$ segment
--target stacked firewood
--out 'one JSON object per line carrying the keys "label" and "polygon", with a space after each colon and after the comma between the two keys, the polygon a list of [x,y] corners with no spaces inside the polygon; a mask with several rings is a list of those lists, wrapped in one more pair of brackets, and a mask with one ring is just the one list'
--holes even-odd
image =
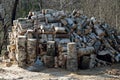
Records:
{"label": "stacked firewood", "polygon": [[34,64],[39,55],[39,57],[46,67],[53,67],[57,68],[59,67],[63,68],[67,68],[68,70],[75,71],[79,68],[85,69],[88,68],[93,68],[98,66],[102,66],[109,65],[112,63],[116,62],[120,62],[120,37],[115,29],[109,26],[105,21],[99,20],[98,20],[94,17],[88,18],[87,16],[83,15],[83,11],[79,10],[74,10],[71,14],[67,15],[64,11],[58,11],[50,9],[44,9],[40,12],[29,12],[33,15],[28,15],[28,18],[18,18],[20,19],[14,21],[14,25],[12,28],[12,32],[9,33],[9,37],[10,45],[8,46],[9,56],[11,60],[17,61],[19,66],[28,66]]}

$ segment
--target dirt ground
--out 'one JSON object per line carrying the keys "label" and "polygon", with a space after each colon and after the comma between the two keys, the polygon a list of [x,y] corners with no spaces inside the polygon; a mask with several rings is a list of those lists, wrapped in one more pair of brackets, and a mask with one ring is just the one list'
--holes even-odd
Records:
{"label": "dirt ground", "polygon": [[10,67],[6,67],[2,64],[0,64],[0,80],[120,80],[120,62],[119,64],[115,64],[111,66],[103,67],[96,68],[92,69],[84,70],[78,70],[78,71],[74,73],[63,69],[47,68],[42,70],[39,72],[33,72],[17,67],[17,65],[13,65]]}

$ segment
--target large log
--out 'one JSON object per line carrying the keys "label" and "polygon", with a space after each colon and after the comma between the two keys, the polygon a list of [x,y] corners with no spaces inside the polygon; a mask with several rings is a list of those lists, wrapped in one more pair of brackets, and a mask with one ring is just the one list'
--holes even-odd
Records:
{"label": "large log", "polygon": [[43,9],[42,11],[44,15],[44,13],[47,14],[51,14],[55,12],[56,12],[56,10],[50,9]]}
{"label": "large log", "polygon": [[84,48],[79,48],[78,51],[78,57],[80,57],[84,55],[89,55],[95,53],[95,51],[94,47],[88,47]]}
{"label": "large log", "polygon": [[79,65],[80,69],[88,69],[89,67],[90,61],[90,57],[88,56],[82,56],[81,58],[83,59],[80,59],[80,61]]}
{"label": "large log", "polygon": [[55,36],[53,37],[58,38],[69,38],[69,34],[55,34]]}
{"label": "large log", "polygon": [[63,38],[58,42],[61,44],[66,44],[70,42],[70,39],[64,38]]}
{"label": "large log", "polygon": [[27,66],[26,63],[27,52],[25,52],[24,48],[23,50],[19,50],[18,57],[18,65],[19,67],[23,67],[23,68]]}
{"label": "large log", "polygon": [[100,30],[99,25],[94,25],[94,28],[96,33],[100,38],[105,36],[105,32],[101,29]]}
{"label": "large log", "polygon": [[70,56],[72,58],[77,58],[77,50],[76,43],[72,42],[67,44],[67,48],[68,56]]}
{"label": "large log", "polygon": [[43,59],[45,66],[49,68],[53,68],[54,66],[54,57],[52,56],[47,56],[45,55]]}
{"label": "large log", "polygon": [[54,35],[52,34],[47,34],[47,40],[50,41],[54,41]]}
{"label": "large log", "polygon": [[67,55],[66,54],[68,53],[65,52],[63,52],[59,54],[58,59],[58,66],[62,68],[66,68],[67,59]]}
{"label": "large log", "polygon": [[33,65],[37,57],[36,52],[36,46],[37,42],[36,44],[36,39],[28,39],[27,42],[27,54],[28,52],[27,57],[27,64],[29,65]]}
{"label": "large log", "polygon": [[65,19],[61,19],[61,23],[65,26],[68,24],[66,20]]}
{"label": "large log", "polygon": [[78,66],[77,59],[72,59],[67,57],[67,70],[72,71],[77,71],[78,70]]}
{"label": "large log", "polygon": [[67,55],[68,53],[67,58],[67,69],[71,71],[77,71],[78,69],[78,65],[77,56],[77,52],[76,43],[72,42],[70,43],[68,43],[67,46],[67,52],[68,50]]}
{"label": "large log", "polygon": [[18,49],[25,49],[26,48],[26,44],[25,46],[27,39],[26,41],[26,36],[18,36]]}
{"label": "large log", "polygon": [[54,27],[55,31],[55,33],[66,33],[65,28],[63,27]]}
{"label": "large log", "polygon": [[48,41],[47,44],[47,55],[50,56],[54,57],[55,55],[55,41]]}
{"label": "large log", "polygon": [[14,61],[18,61],[16,59],[16,55],[15,51],[16,49],[16,45],[14,44],[10,44],[12,45],[8,45],[7,48],[7,49],[9,53],[8,55],[10,60]]}
{"label": "large log", "polygon": [[59,44],[58,42],[58,50],[59,54],[61,52],[67,52],[67,46],[66,45],[68,44]]}
{"label": "large log", "polygon": [[26,59],[27,55],[26,48],[26,36],[18,36],[18,54],[17,52],[18,56],[17,54],[18,58],[18,66],[21,67],[25,67],[26,65]]}
{"label": "large log", "polygon": [[24,35],[28,36],[26,37],[29,38],[33,38],[33,33],[34,33],[32,29],[28,29],[26,33]]}

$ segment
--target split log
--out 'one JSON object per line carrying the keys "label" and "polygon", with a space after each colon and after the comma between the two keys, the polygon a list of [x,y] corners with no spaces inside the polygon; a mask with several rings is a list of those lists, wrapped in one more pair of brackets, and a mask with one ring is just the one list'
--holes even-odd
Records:
{"label": "split log", "polygon": [[12,63],[7,61],[6,63],[5,61],[5,66],[8,67],[12,66]]}
{"label": "split log", "polygon": [[46,9],[42,11],[44,12],[43,13],[47,14],[51,14],[57,11],[53,10],[54,9]]}
{"label": "split log", "polygon": [[7,52],[9,51],[5,52],[2,59],[3,61],[9,59],[9,52]]}
{"label": "split log", "polygon": [[111,49],[113,53],[113,54],[118,53],[120,53],[114,49],[106,39],[104,39],[103,42],[106,48]]}
{"label": "split log", "polygon": [[55,41],[48,41],[47,44],[47,56],[51,56],[54,57],[55,55]]}
{"label": "split log", "polygon": [[67,49],[68,53],[67,51],[69,57],[73,58],[74,59],[75,58],[76,60],[77,56],[77,50],[76,46],[77,48],[76,43],[72,42],[73,43],[68,43],[67,45]]}
{"label": "split log", "polygon": [[26,36],[18,36],[18,49],[25,49],[26,47],[25,42],[26,44]]}
{"label": "split log", "polygon": [[65,28],[63,27],[54,27],[55,31],[55,33],[66,33]]}
{"label": "split log", "polygon": [[24,48],[23,50],[19,50],[18,57],[18,66],[21,67],[26,67],[26,62],[27,52],[25,52]]}
{"label": "split log", "polygon": [[74,30],[78,29],[77,28],[77,24],[73,24],[71,28]]}
{"label": "split log", "polygon": [[31,22],[32,21],[24,18],[19,18],[18,20],[18,24],[20,31],[23,31],[24,29],[24,31],[28,29],[29,28],[30,29],[31,28],[32,30],[33,26],[33,23]]}
{"label": "split log", "polygon": [[66,20],[65,19],[61,19],[61,23],[65,26],[68,24]]}
{"label": "split log", "polygon": [[58,45],[58,50],[59,54],[61,52],[67,52],[67,46],[66,45],[68,44],[62,44],[58,43],[57,47]]}
{"label": "split log", "polygon": [[95,54],[91,54],[90,56],[90,60],[89,67],[90,69],[95,67],[96,63],[97,65],[96,59],[96,55]]}
{"label": "split log", "polygon": [[103,60],[97,58],[95,59],[97,63],[97,67],[102,66],[112,65],[111,64],[110,62],[107,62]]}
{"label": "split log", "polygon": [[57,23],[58,22],[55,18],[51,17],[49,18],[45,18],[45,22],[48,24],[49,23],[55,23],[56,22]]}
{"label": "split log", "polygon": [[33,65],[37,57],[36,52],[36,46],[37,42],[36,44],[36,39],[28,39],[27,42],[27,54],[28,52],[27,57],[27,64],[29,65]]}
{"label": "split log", "polygon": [[90,61],[90,57],[88,56],[82,56],[80,60],[80,61],[79,65],[80,69],[88,69],[89,67]]}
{"label": "split log", "polygon": [[98,52],[98,50],[99,50],[102,43],[98,40],[94,42],[96,43],[93,44],[93,48],[94,47],[96,52]]}
{"label": "split log", "polygon": [[69,26],[72,27],[74,23],[72,19],[70,18],[66,18],[66,20]]}
{"label": "split log", "polygon": [[26,33],[24,35],[28,37],[26,38],[33,38],[33,30],[32,29],[28,29]]}
{"label": "split log", "polygon": [[42,14],[37,14],[39,15],[35,15],[30,18],[33,20],[34,20],[34,25],[36,25],[36,21],[43,22],[45,21],[45,16]]}
{"label": "split log", "polygon": [[13,34],[12,33],[12,32],[10,32],[8,33],[8,37],[10,40]]}
{"label": "split log", "polygon": [[119,40],[120,40],[120,36],[117,36]]}
{"label": "split log", "polygon": [[97,55],[98,59],[104,60],[104,61],[113,63],[115,58],[114,54],[109,50],[105,50],[98,52],[98,57]]}
{"label": "split log", "polygon": [[93,29],[85,29],[85,33],[83,34],[87,34],[91,33],[91,30]]}
{"label": "split log", "polygon": [[27,54],[26,49],[27,51],[26,46],[26,36],[18,36],[18,66],[21,67],[25,67],[26,65],[26,60]]}
{"label": "split log", "polygon": [[18,61],[16,59],[16,55],[15,51],[16,49],[16,45],[14,44],[9,45],[7,47],[8,52],[9,50],[9,55],[8,55],[10,60],[14,61]]}
{"label": "split log", "polygon": [[13,20],[13,26],[17,26],[18,24],[18,20]]}
{"label": "split log", "polygon": [[72,59],[67,57],[67,70],[72,71],[77,71],[78,70],[78,66],[77,59]]}
{"label": "split log", "polygon": [[115,58],[116,62],[120,62],[120,54],[119,54],[115,56]]}
{"label": "split log", "polygon": [[60,40],[59,43],[62,44],[66,44],[70,42],[70,39],[64,38]]}
{"label": "split log", "polygon": [[61,46],[61,51],[59,52],[67,52],[67,48],[68,47],[64,46],[62,48]]}
{"label": "split log", "polygon": [[69,34],[57,34],[59,33],[55,34],[55,36],[53,37],[58,38],[69,38]]}
{"label": "split log", "polygon": [[62,68],[66,68],[67,59],[67,55],[66,54],[68,53],[63,53],[63,52],[59,54],[58,59],[58,66]]}
{"label": "split log", "polygon": [[46,34],[42,34],[41,37],[43,41],[47,41],[47,35]]}
{"label": "split log", "polygon": [[10,52],[15,52],[16,48],[16,45],[14,44],[9,45],[7,47],[7,51]]}
{"label": "split log", "polygon": [[105,32],[97,26],[100,26],[98,25],[94,25],[95,31],[96,33],[100,38],[105,36]]}
{"label": "split log", "polygon": [[47,40],[50,41],[54,41],[54,35],[52,34],[47,34]]}
{"label": "split log", "polygon": [[94,53],[95,51],[94,47],[88,47],[84,48],[80,48],[78,51],[78,57],[80,57],[84,55],[89,55]]}
{"label": "split log", "polygon": [[76,43],[72,42],[70,43],[68,43],[67,46],[67,52],[68,50],[67,55],[68,53],[67,58],[67,69],[71,71],[77,71],[78,69],[77,55],[77,52]]}
{"label": "split log", "polygon": [[58,19],[53,17],[54,16],[48,16],[50,17],[45,16],[46,18],[46,23],[58,23],[60,21]]}
{"label": "split log", "polygon": [[46,56],[45,54],[43,61],[44,59],[44,65],[49,68],[53,68],[54,66],[54,57],[52,56]]}

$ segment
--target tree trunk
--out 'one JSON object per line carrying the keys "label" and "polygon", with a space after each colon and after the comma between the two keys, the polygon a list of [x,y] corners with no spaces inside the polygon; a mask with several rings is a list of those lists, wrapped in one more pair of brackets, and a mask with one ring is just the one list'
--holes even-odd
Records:
{"label": "tree trunk", "polygon": [[15,1],[12,11],[12,16],[11,21],[11,25],[13,25],[13,20],[15,20],[16,12],[17,7],[19,0],[15,0]]}
{"label": "tree trunk", "polygon": [[[1,54],[4,44],[6,49],[7,45],[7,26],[5,25],[3,25],[4,28],[3,31],[4,29],[3,34],[4,35],[0,45],[0,54]],[[4,24],[4,23],[3,22],[3,24]]]}
{"label": "tree trunk", "polygon": [[42,0],[38,0],[39,2],[39,7],[41,11],[43,7],[42,3]]}

